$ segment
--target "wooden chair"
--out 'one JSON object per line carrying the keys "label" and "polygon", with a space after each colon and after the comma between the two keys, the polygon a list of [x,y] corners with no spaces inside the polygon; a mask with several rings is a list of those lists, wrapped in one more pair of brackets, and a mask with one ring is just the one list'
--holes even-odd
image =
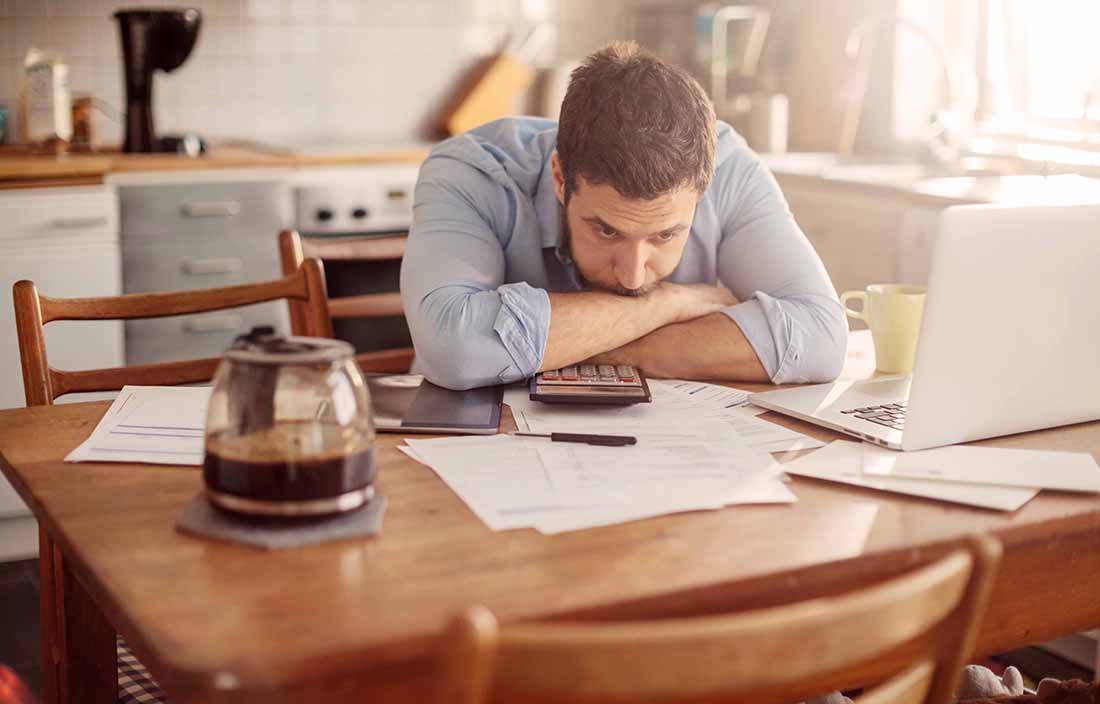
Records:
{"label": "wooden chair", "polygon": [[[17,281],[13,291],[16,324],[27,406],[51,405],[55,399],[67,393],[117,390],[126,384],[171,385],[210,381],[220,360],[214,358],[96,370],[64,371],[49,367],[43,327],[54,320],[104,320],[150,318],[213,311],[282,299],[299,303],[300,324],[309,335],[332,337],[323,272],[319,260],[309,259],[291,275],[273,281],[222,288],[168,293],[135,294],[102,298],[63,299],[40,296],[32,281]],[[103,633],[104,647],[112,645],[119,681],[121,701],[162,702],[157,684],[129,650],[128,644],[116,636],[92,602],[82,601],[82,590],[73,588],[75,578],[65,561],[61,548],[44,528],[40,528],[40,557],[39,561],[44,689],[53,692],[67,688],[60,664],[60,645],[64,640],[67,619],[93,619]]]}
{"label": "wooden chair", "polygon": [[445,641],[443,686],[440,701],[452,704],[481,704],[485,702],[712,702],[790,702],[856,684],[861,671],[896,673],[859,697],[856,704],[944,704],[952,700],[960,673],[970,653],[1000,559],[1000,544],[988,537],[973,536],[961,548],[932,563],[901,576],[837,596],[726,615],[625,623],[540,623],[499,627],[492,613],[478,606],[456,618]]}
{"label": "wooden chair", "polygon": [[300,269],[282,279],[266,282],[213,289],[165,293],[135,294],[103,298],[60,299],[40,296],[32,281],[16,282],[13,291],[16,324],[27,406],[52,404],[56,398],[67,393],[117,390],[126,384],[171,385],[201,382],[211,379],[220,359],[213,358],[105,369],[77,371],[62,371],[49,366],[45,347],[44,325],[55,320],[109,320],[163,317],[219,310],[287,298],[297,310],[300,329],[313,336],[333,337],[323,274],[319,260],[307,260]]}
{"label": "wooden chair", "polygon": [[[332,318],[377,318],[403,315],[403,309],[399,293],[375,293],[362,295],[333,298],[329,300],[328,306]],[[362,353],[356,357],[361,369],[367,372],[394,373],[404,373],[408,371],[413,359],[414,351],[410,346]],[[298,233],[292,230],[285,230],[279,233],[279,251],[284,275],[288,275],[297,270],[305,259],[302,241]],[[297,334],[306,328],[305,317],[306,313],[302,305],[290,302],[291,328]],[[387,248],[384,258],[393,258],[391,248]]]}

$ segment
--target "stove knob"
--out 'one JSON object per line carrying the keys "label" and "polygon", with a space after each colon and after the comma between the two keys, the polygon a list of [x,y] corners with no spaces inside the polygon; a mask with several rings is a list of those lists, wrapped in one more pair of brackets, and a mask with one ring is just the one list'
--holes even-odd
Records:
{"label": "stove knob", "polygon": [[353,219],[360,220],[367,218],[370,215],[369,210],[363,207],[358,207],[353,210],[351,214]]}
{"label": "stove knob", "polygon": [[333,211],[327,208],[319,208],[315,214],[316,219],[321,222],[325,222],[329,221],[333,219],[334,215]]}

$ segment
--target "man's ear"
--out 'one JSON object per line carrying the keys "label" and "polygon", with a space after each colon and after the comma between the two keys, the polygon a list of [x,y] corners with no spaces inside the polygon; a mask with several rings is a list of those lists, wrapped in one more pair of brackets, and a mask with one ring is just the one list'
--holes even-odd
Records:
{"label": "man's ear", "polygon": [[565,203],[565,181],[558,154],[556,150],[552,153],[551,160],[552,173],[554,180],[556,197],[560,204],[564,207]]}

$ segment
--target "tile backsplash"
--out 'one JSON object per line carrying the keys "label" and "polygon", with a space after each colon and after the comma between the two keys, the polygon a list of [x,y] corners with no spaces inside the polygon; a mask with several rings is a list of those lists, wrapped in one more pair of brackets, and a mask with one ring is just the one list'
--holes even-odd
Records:
{"label": "tile backsplash", "polygon": [[[70,66],[70,82],[74,96],[92,94],[108,107],[106,112],[122,112],[124,98],[119,38],[112,12],[123,7],[194,6],[204,13],[198,44],[187,61],[175,72],[155,75],[154,102],[158,133],[194,131],[208,137],[247,138],[278,143],[333,139],[410,140],[423,138],[467,71],[502,44],[512,30],[541,17],[557,25],[558,39],[538,60],[544,66],[578,58],[620,34],[622,14],[635,0],[399,0],[198,0],[190,3],[122,2],[115,0],[0,0],[0,101],[14,117],[24,53],[34,46],[59,54]],[[121,141],[121,115],[96,113],[96,140],[104,145]]]}

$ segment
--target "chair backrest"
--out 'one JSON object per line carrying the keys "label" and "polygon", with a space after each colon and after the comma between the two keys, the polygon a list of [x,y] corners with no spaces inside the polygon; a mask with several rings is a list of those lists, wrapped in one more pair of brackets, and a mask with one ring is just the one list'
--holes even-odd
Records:
{"label": "chair backrest", "polygon": [[[328,301],[329,313],[334,318],[377,318],[403,315],[403,309],[399,292],[389,292],[332,298]],[[413,347],[402,347],[357,354],[357,360],[364,371],[373,372],[402,373],[407,372],[414,356]],[[304,245],[299,234],[293,230],[280,231],[278,243],[283,274],[288,275],[297,270],[305,259]],[[289,306],[292,330],[303,329],[305,312],[301,305],[292,301]]]}
{"label": "chair backrest", "polygon": [[860,672],[895,673],[859,697],[859,704],[945,704],[950,701],[974,642],[1001,554],[1000,544],[990,537],[974,536],[945,557],[903,575],[837,596],[826,596],[792,604],[716,616],[615,623],[545,623],[498,626],[493,614],[478,606],[456,618],[444,643],[444,678],[440,701],[452,704],[480,704],[484,702],[590,702],[594,701],[671,702],[681,701],[790,702],[843,687],[863,685]]}
{"label": "chair backrest", "polygon": [[319,260],[307,260],[294,273],[277,280],[229,287],[165,293],[131,294],[115,297],[62,299],[40,296],[33,282],[24,280],[15,283],[13,290],[16,324],[27,406],[51,404],[58,397],[67,393],[118,390],[127,384],[170,385],[200,382],[211,379],[220,360],[213,358],[105,369],[63,371],[48,366],[43,326],[54,320],[103,320],[153,318],[220,310],[269,301],[284,299],[300,305],[298,334],[332,338],[323,271]]}

